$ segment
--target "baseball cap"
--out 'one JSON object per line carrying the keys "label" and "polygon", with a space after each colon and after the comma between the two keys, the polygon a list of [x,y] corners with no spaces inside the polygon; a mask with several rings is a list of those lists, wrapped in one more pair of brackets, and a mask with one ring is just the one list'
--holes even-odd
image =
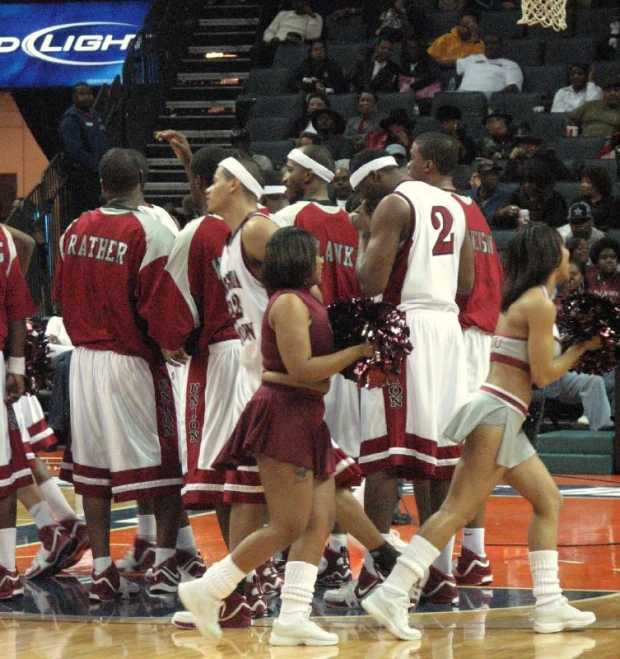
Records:
{"label": "baseball cap", "polygon": [[592,216],[590,205],[585,202],[580,201],[572,204],[569,209],[568,214],[568,221],[572,224],[581,224],[590,220]]}
{"label": "baseball cap", "polygon": [[477,173],[483,173],[493,171],[501,171],[501,167],[494,161],[490,159],[481,158],[477,160],[476,167]]}

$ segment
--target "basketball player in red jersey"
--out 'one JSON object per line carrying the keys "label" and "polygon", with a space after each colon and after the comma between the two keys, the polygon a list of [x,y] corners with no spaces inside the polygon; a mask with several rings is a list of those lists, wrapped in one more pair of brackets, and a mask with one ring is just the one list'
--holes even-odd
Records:
{"label": "basketball player in red jersey", "polygon": [[[467,358],[468,392],[473,395],[485,380],[489,371],[492,336],[500,314],[503,270],[490,228],[478,206],[469,198],[457,195],[450,175],[458,163],[452,156],[454,152],[443,134],[440,139],[436,134],[428,133],[420,136],[412,146],[408,170],[411,177],[452,193],[463,208],[473,247],[475,278],[473,290],[469,296],[458,296],[459,319],[462,329]],[[492,582],[491,566],[485,552],[484,537],[484,506],[464,530],[462,550],[458,562],[452,569],[458,585],[466,586],[482,586]]]}
{"label": "basketball player in red jersey", "polygon": [[[410,178],[398,169],[396,161],[383,151],[368,150],[355,157],[351,164],[351,185],[363,196],[365,208],[373,209],[371,218],[363,212],[359,218],[360,244],[356,269],[362,290],[368,295],[379,295],[405,310],[414,348],[398,381],[385,390],[362,390],[362,440],[360,464],[366,475],[365,509],[381,533],[387,533],[398,495],[397,480],[399,473],[414,480],[416,496],[430,490],[430,502],[425,498],[417,499],[419,514],[422,519],[441,505],[460,454],[460,448],[444,439],[442,431],[454,410],[467,396],[465,356],[455,297],[457,292],[469,293],[473,285],[473,252],[462,207],[452,195]],[[454,604],[458,601],[458,592],[451,571],[451,548],[432,568],[425,590],[426,597],[436,602]]]}

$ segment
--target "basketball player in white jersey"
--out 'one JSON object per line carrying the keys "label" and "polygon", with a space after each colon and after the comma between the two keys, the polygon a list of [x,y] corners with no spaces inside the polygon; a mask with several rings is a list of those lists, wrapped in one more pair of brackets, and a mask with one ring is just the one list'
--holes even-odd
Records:
{"label": "basketball player in white jersey", "polygon": [[[356,156],[351,164],[351,185],[363,196],[365,208],[372,210],[372,217],[363,213],[359,219],[360,243],[356,270],[361,288],[366,295],[379,295],[405,312],[414,348],[398,380],[385,390],[362,390],[362,438],[360,465],[366,476],[365,509],[381,533],[387,533],[398,495],[397,478],[399,474],[415,481],[429,481],[431,502],[424,502],[429,515],[441,505],[460,454],[459,448],[443,439],[442,432],[453,411],[467,396],[466,362],[455,297],[457,293],[469,293],[473,285],[473,253],[462,206],[448,193],[412,179],[398,169],[396,161],[382,150],[367,150]],[[425,593],[435,601],[454,604],[459,600],[452,572],[450,547],[440,558],[440,568],[433,566]],[[415,485],[414,491],[426,489]]]}

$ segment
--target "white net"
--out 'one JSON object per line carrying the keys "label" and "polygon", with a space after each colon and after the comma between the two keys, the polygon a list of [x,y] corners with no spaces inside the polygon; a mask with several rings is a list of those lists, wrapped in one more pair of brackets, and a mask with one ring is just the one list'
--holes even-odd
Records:
{"label": "white net", "polygon": [[521,6],[522,10],[522,17],[517,24],[526,25],[532,25],[539,24],[546,28],[551,28],[556,31],[561,31],[567,29],[566,16],[566,6],[567,0],[522,0]]}

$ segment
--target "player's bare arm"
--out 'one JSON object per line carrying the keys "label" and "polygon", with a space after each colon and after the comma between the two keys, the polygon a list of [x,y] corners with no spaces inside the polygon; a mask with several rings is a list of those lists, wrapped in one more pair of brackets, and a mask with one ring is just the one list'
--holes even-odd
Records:
{"label": "player's bare arm", "polygon": [[465,295],[469,295],[473,289],[475,277],[474,254],[469,229],[465,233],[465,237],[460,250],[457,286],[457,293]]}
{"label": "player's bare arm", "polygon": [[13,227],[3,224],[2,227],[11,234],[16,248],[18,259],[24,275],[28,270],[35,247],[35,240],[29,235]]}
{"label": "player's bare arm", "polygon": [[5,403],[13,402],[19,399],[24,392],[24,373],[13,373],[11,370],[11,363],[10,358],[23,359],[25,354],[26,330],[26,325],[25,320],[17,320],[9,323],[9,329],[8,346],[9,358],[6,379],[6,387],[4,399]]}
{"label": "player's bare arm", "polygon": [[383,293],[387,284],[401,241],[410,221],[410,209],[406,202],[396,195],[388,195],[379,203],[372,216],[368,232],[360,232],[360,241],[356,266],[356,273],[364,295],[373,296]]}

